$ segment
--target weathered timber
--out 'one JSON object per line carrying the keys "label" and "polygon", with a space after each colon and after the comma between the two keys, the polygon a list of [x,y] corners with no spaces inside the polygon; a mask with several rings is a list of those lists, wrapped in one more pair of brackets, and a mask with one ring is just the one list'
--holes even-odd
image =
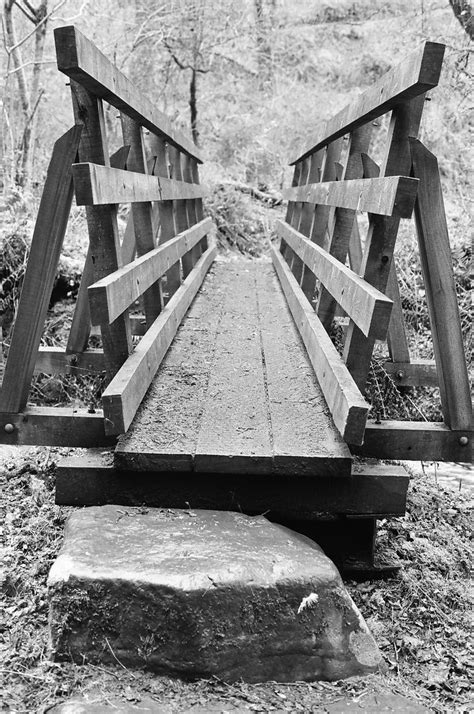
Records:
{"label": "weathered timber", "polygon": [[202,406],[201,423],[196,445],[193,469],[200,472],[303,473],[312,473],[315,477],[330,473],[337,477],[349,476],[351,463],[348,450],[331,424],[323,396],[317,386],[301,345],[271,266],[244,261],[241,268],[233,267],[234,277],[226,294],[222,318],[215,343],[214,360]]}
{"label": "weathered timber", "polygon": [[47,347],[40,347],[37,354],[34,369],[35,373],[84,375],[86,373],[102,373],[105,369],[103,349],[93,349],[75,354],[67,353],[63,348]]}
{"label": "weathered timber", "polygon": [[278,220],[276,224],[277,233],[282,237],[303,262],[316,276],[365,335],[370,335],[377,339],[384,339],[388,328],[392,303],[384,294],[374,288],[343,264],[318,245],[309,241],[283,221]]}
{"label": "weathered timber", "polygon": [[0,412],[0,443],[20,446],[29,445],[37,445],[82,447],[87,448],[91,447],[110,446],[115,443],[115,438],[105,435],[103,414],[101,410],[91,413],[84,409],[75,411],[71,408],[51,407],[28,407],[20,412],[10,413]]}
{"label": "weathered timber", "polygon": [[406,505],[406,493],[409,481],[408,475],[402,467],[394,465],[360,465],[350,478],[334,479],[332,475],[318,477],[317,482],[309,474],[280,476],[234,473],[224,476],[218,473],[168,472],[142,472],[115,468],[113,452],[92,449],[80,456],[67,457],[58,464],[56,482],[56,502],[61,505],[83,506],[112,504],[129,505],[143,505],[166,508],[211,508],[221,510],[241,510],[246,513],[266,513],[271,520],[281,518],[308,521],[326,517],[330,514],[388,516],[404,515]]}
{"label": "weathered timber", "polygon": [[348,448],[332,424],[330,413],[283,294],[275,271],[271,265],[266,270],[257,264],[254,269],[256,288],[256,302],[261,348],[261,362],[263,367],[269,426],[273,455],[273,473],[278,474],[312,474],[316,476],[349,476],[351,467]]}
{"label": "weathered timber", "polygon": [[393,379],[398,386],[427,386],[438,387],[439,383],[436,364],[435,360],[423,360],[412,360],[409,362],[392,362],[388,361],[384,363],[383,367],[387,373],[391,375]]}
{"label": "weathered timber", "polygon": [[362,443],[369,406],[362,396],[324,328],[277,250],[272,245],[271,250],[272,259],[294,319],[299,331],[336,426],[347,443]]}
{"label": "weathered timber", "polygon": [[438,369],[439,382],[444,421],[452,429],[472,429],[472,406],[469,381],[464,351],[446,219],[437,159],[420,141],[411,138],[410,142],[414,175],[420,179],[420,192],[415,208],[415,217],[422,270],[431,324],[435,357]]}
{"label": "weathered timber", "polygon": [[[166,242],[173,238],[177,233],[173,204],[172,200],[166,200],[159,203],[159,210],[160,230],[159,243],[161,244]],[[168,179],[170,167],[169,163],[168,148],[164,141],[159,137],[152,135],[149,137],[150,153],[156,157],[154,174],[163,179]],[[166,288],[168,299],[174,294],[181,284],[181,267],[178,261],[169,270],[166,275]]]}
{"label": "weathered timber", "polygon": [[123,267],[89,287],[89,294],[91,306],[91,313],[95,322],[112,322],[126,309],[143,294],[183,256],[193,248],[209,231],[212,226],[211,218],[207,218],[163,244]]}
{"label": "weathered timber", "polygon": [[309,184],[289,188],[283,191],[283,198],[288,200],[350,209],[369,212],[382,215],[395,215],[407,218],[411,216],[416,196],[417,184],[416,179],[400,176],[392,176],[384,178],[368,179],[359,179]]}
{"label": "weathered timber", "polygon": [[149,130],[186,152],[200,162],[203,162],[199,151],[193,142],[181,132],[176,129],[168,117],[157,109],[154,103],[144,97],[133,82],[120,72],[118,68],[100,52],[97,47],[72,25],[58,28],[54,31],[58,69],[65,74],[78,82],[91,92],[132,118]]}
{"label": "weathered timber", "polygon": [[473,452],[472,447],[474,434],[472,430],[452,430],[444,424],[428,422],[408,422],[387,420],[379,424],[368,421],[363,445],[351,446],[351,451],[355,454],[360,456],[381,459],[391,459],[425,461],[445,461],[466,463],[472,463]]}
{"label": "weathered timber", "polygon": [[[92,264],[93,280],[96,281],[120,267],[121,262],[119,233],[117,219],[117,207],[112,205],[103,206],[86,206],[86,214],[89,236],[90,255]],[[77,122],[84,123],[78,153],[79,161],[109,165],[109,158],[102,102],[77,82],[71,79],[71,91],[74,115]],[[106,324],[100,325],[107,373],[109,380],[127,358],[132,348],[132,343],[128,315],[125,313],[111,325]]]}
{"label": "weathered timber", "polygon": [[[340,138],[328,145],[323,152],[323,156],[318,157],[317,161],[322,160],[323,162],[318,172],[320,175],[320,181],[325,182],[331,182],[337,180],[337,164],[341,156],[343,145],[343,139]],[[313,219],[309,236],[311,241],[321,246],[325,246],[327,232],[330,228],[332,213],[335,209],[332,207],[321,205],[316,205],[314,211]],[[303,275],[301,286],[304,294],[311,303],[314,298],[316,290],[316,277],[310,270],[305,269]]]}
{"label": "weathered timber", "polygon": [[203,255],[193,270],[167,304],[132,354],[110,383],[102,396],[106,428],[106,433],[111,434],[125,433],[131,423],[139,406],[175,335],[179,325],[191,303],[216,255],[216,247],[211,247]]}
{"label": "weathered timber", "polygon": [[[73,355],[82,352],[87,349],[89,339],[91,332],[91,320],[88,295],[87,290],[94,280],[91,250],[89,245],[86,257],[77,298],[66,348],[66,354]],[[110,165],[114,168],[124,169],[130,150],[130,146],[126,145],[121,147],[110,156]],[[130,261],[123,258],[123,251],[122,253],[122,259],[125,263]]]}
{"label": "weathered timber", "polygon": [[[366,240],[361,271],[364,279],[382,292],[386,292],[400,220],[399,216],[384,216],[369,214],[369,229]],[[411,167],[411,158],[409,138],[417,135],[424,106],[424,96],[419,96],[407,103],[395,107],[392,113],[388,137],[388,145],[381,171],[382,175],[409,175]],[[344,346],[344,360],[358,387],[364,390],[369,370],[375,339],[364,335],[354,323],[350,321]]]}
{"label": "weathered timber", "polygon": [[312,139],[301,153],[290,162],[293,164],[318,150],[327,144],[391,110],[400,104],[427,92],[438,84],[445,48],[443,44],[426,41],[421,48],[417,49],[396,66],[328,121],[323,131]]}
{"label": "weathered timber", "polygon": [[396,270],[396,260],[394,256],[392,263],[387,283],[386,291],[388,296],[393,302],[392,312],[388,330],[387,339],[390,357],[393,361],[409,363],[411,358],[406,333],[402,308],[402,304]]}
{"label": "weathered timber", "polygon": [[38,212],[32,239],[28,263],[24,279],[0,394],[0,411],[13,412],[22,410],[26,405],[37,353],[41,338],[50,298],[55,278],[62,245],[67,226],[73,195],[71,166],[76,157],[82,130],[82,126],[74,126],[55,143]]}
{"label": "weathered timber", "polygon": [[[132,203],[131,210],[131,216],[133,221],[136,252],[138,257],[142,256],[155,247],[152,208],[151,202]],[[121,113],[122,131],[124,142],[130,146],[130,152],[127,165],[127,170],[133,172],[140,172],[146,174],[147,169],[144,150],[141,126],[134,120]],[[150,327],[162,309],[163,302],[160,281],[154,281],[143,294],[143,307],[146,319],[147,327]]]}
{"label": "weathered timber", "polygon": [[[393,361],[406,362],[410,362],[410,354],[405,329],[399,287],[397,278],[395,261],[393,258],[390,270],[387,285],[387,294],[393,302],[392,311],[387,338],[388,347],[390,356]],[[377,178],[380,173],[380,166],[366,153],[361,154],[364,178]]]}
{"label": "weathered timber", "polygon": [[334,426],[322,393],[293,321],[270,260],[255,261],[243,259],[229,261],[219,260],[214,263],[175,338],[128,432],[120,438],[115,454],[115,463],[119,468],[141,471],[216,471],[227,475],[231,472],[262,473],[342,477],[350,476],[351,463],[348,450]]}
{"label": "weathered timber", "polygon": [[[335,212],[333,228],[328,252],[341,263],[345,264],[348,252],[352,232],[357,229],[357,219],[355,211],[347,208],[338,208]],[[351,133],[347,161],[341,179],[346,180],[358,179],[363,177],[363,166],[361,158],[362,152],[367,150],[370,142],[372,127],[369,123],[355,130]],[[328,332],[337,309],[337,303],[323,285],[318,304],[318,316]],[[359,273],[351,264],[352,271]],[[312,156],[317,156],[319,152]]]}
{"label": "weathered timber", "polygon": [[118,203],[161,201],[169,200],[203,198],[207,193],[202,186],[178,180],[129,171],[124,171],[110,167],[89,163],[80,163],[73,166],[73,171],[76,199],[77,205],[102,205]]}

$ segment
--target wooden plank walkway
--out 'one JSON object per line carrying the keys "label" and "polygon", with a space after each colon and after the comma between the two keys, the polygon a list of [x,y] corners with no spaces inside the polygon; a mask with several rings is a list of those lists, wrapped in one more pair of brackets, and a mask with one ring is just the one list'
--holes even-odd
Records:
{"label": "wooden plank walkway", "polygon": [[194,471],[204,473],[239,473],[332,476],[348,476],[351,472],[351,454],[335,428],[270,261],[234,259],[216,261],[188,313],[127,434],[120,438],[115,454],[116,467],[144,471]]}

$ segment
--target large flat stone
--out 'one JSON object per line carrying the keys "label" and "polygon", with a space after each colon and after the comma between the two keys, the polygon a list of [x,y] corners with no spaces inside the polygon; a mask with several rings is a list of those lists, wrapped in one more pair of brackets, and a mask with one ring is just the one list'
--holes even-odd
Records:
{"label": "large flat stone", "polygon": [[313,541],[264,519],[231,512],[127,508],[116,506],[90,507],[72,514],[67,523],[63,548],[49,575],[50,625],[53,652],[58,660],[71,657],[77,661],[112,662],[117,658],[123,665],[146,667],[155,671],[186,677],[219,677],[225,680],[265,681],[330,680],[376,671],[382,658],[361,616],[344,587],[336,567]]}

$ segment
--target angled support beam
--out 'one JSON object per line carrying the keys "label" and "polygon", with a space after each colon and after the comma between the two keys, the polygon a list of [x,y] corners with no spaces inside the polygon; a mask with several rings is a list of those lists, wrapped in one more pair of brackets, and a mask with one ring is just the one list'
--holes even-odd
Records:
{"label": "angled support beam", "polygon": [[15,412],[22,410],[26,405],[37,354],[40,342],[68,220],[73,197],[72,164],[76,157],[81,137],[82,126],[75,126],[67,132],[55,143],[39,208],[32,239],[28,262],[21,293],[0,395],[0,411]]}

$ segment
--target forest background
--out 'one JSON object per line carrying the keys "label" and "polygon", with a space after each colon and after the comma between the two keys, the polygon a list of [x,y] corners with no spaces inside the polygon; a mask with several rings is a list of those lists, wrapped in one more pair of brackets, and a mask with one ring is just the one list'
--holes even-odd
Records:
{"label": "forest background", "polygon": [[[55,27],[73,23],[101,49],[177,126],[192,134],[205,156],[200,178],[209,188],[208,210],[217,224],[219,245],[259,256],[271,232],[281,188],[292,181],[288,158],[336,112],[428,38],[447,45],[441,81],[426,103],[420,139],[439,157],[467,357],[471,351],[471,324],[469,294],[472,248],[470,217],[472,202],[472,61],[474,25],[468,0],[333,0],[329,3],[318,0],[119,0],[4,0],[2,17],[0,159],[0,319],[5,355],[38,204],[54,141],[74,123],[67,79],[56,68],[53,31]],[[403,220],[395,259],[413,358],[433,358],[416,238],[412,222]],[[60,267],[64,285],[58,296],[75,298],[87,247],[87,232],[84,210],[73,206]],[[31,398],[48,404],[68,401],[63,380],[36,381]],[[423,415],[412,403],[393,415],[383,402],[383,417],[441,419],[438,400],[427,400]],[[48,344],[63,344],[72,305],[52,312],[53,327],[43,337]],[[122,144],[120,120],[114,107],[105,108],[110,153]],[[120,207],[119,225],[123,231],[129,206]],[[90,387],[99,396],[97,384]]]}

